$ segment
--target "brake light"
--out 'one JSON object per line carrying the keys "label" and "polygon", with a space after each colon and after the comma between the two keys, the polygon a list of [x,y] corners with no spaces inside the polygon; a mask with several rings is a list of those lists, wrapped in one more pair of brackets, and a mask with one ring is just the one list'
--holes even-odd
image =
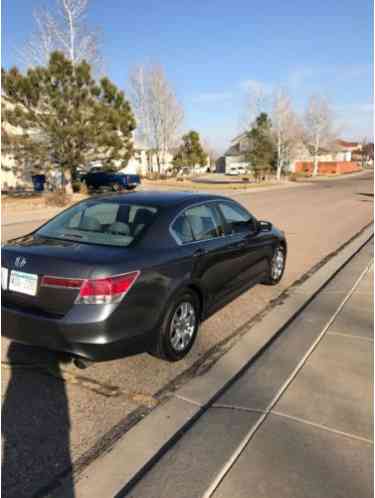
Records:
{"label": "brake light", "polygon": [[65,289],[79,289],[79,294],[76,300],[77,304],[111,304],[120,302],[129,291],[139,276],[141,271],[133,272],[113,277],[109,277],[101,279],[93,279],[89,280],[44,276],[42,277],[41,286],[50,287]]}
{"label": "brake light", "polygon": [[80,279],[75,279],[56,277],[46,276],[42,276],[41,286],[54,287],[70,289],[80,288],[84,280]]}
{"label": "brake light", "polygon": [[110,303],[112,304],[120,302],[129,291],[141,273],[137,271],[118,276],[92,280],[85,280],[80,289],[79,295],[76,300],[76,303],[83,304],[103,304]]}

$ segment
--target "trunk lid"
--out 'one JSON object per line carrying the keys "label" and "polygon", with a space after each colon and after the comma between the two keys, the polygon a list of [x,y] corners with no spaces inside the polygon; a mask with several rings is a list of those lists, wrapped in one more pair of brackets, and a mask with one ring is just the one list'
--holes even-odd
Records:
{"label": "trunk lid", "polygon": [[[129,249],[123,248],[84,244],[78,242],[37,237],[30,235],[10,242],[2,248],[2,258],[1,267],[8,269],[7,290],[2,289],[2,295],[4,304],[15,306],[22,309],[41,312],[48,316],[62,316],[72,307],[79,292],[77,288],[70,289],[41,286],[42,276],[48,276],[77,279],[100,278],[116,273],[116,262],[120,267],[129,257]],[[36,295],[30,295],[9,289],[11,271],[17,271],[37,276],[36,289]]]}

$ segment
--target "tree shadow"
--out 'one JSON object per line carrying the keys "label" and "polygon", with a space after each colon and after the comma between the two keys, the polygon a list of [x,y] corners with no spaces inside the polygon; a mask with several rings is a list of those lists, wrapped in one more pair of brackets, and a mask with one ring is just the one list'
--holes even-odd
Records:
{"label": "tree shadow", "polygon": [[[4,376],[8,381],[2,407],[2,438],[3,442],[2,463],[2,493],[5,498],[20,498],[38,495],[49,486],[52,480],[72,467],[70,451],[70,421],[67,396],[64,382],[46,374],[47,370],[41,366],[46,365],[58,375],[62,365],[68,361],[65,355],[30,347],[11,342],[7,354],[8,373],[4,371]],[[69,476],[63,479],[67,498],[75,498],[73,479]]]}

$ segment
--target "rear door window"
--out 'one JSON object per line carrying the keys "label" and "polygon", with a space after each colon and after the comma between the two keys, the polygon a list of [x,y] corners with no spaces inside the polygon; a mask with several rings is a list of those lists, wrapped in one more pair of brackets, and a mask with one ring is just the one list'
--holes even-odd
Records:
{"label": "rear door window", "polygon": [[186,209],[185,214],[190,224],[194,238],[197,241],[213,239],[221,235],[221,230],[218,216],[213,205],[203,204]]}
{"label": "rear door window", "polygon": [[172,230],[172,234],[178,243],[182,243],[183,244],[188,243],[194,241],[194,237],[190,223],[185,213],[181,213],[176,219],[172,225],[171,230]]}

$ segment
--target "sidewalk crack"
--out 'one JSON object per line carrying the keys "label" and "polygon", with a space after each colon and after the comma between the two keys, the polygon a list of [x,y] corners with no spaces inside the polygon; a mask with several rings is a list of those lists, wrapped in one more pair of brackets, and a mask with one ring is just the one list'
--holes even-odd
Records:
{"label": "sidewalk crack", "polygon": [[262,414],[266,413],[265,410],[253,408],[246,407],[238,405],[226,404],[220,403],[216,403],[211,406],[214,408],[230,409],[235,410],[248,412],[253,413],[257,413]]}
{"label": "sidewalk crack", "polygon": [[195,406],[201,407],[202,409],[203,405],[202,404],[196,401],[181,395],[174,393],[171,395],[176,398],[186,402]]}
{"label": "sidewalk crack", "polygon": [[373,339],[356,335],[351,334],[347,334],[338,332],[329,332],[328,330],[327,335],[334,335],[343,337],[356,339],[368,341],[373,343],[374,341]]}
{"label": "sidewalk crack", "polygon": [[282,412],[271,410],[269,414],[273,415],[288,419],[310,426],[336,434],[336,435],[356,440],[372,445],[373,445],[373,440],[360,436],[342,431],[329,427],[325,425],[314,422],[298,417],[286,414]]}

